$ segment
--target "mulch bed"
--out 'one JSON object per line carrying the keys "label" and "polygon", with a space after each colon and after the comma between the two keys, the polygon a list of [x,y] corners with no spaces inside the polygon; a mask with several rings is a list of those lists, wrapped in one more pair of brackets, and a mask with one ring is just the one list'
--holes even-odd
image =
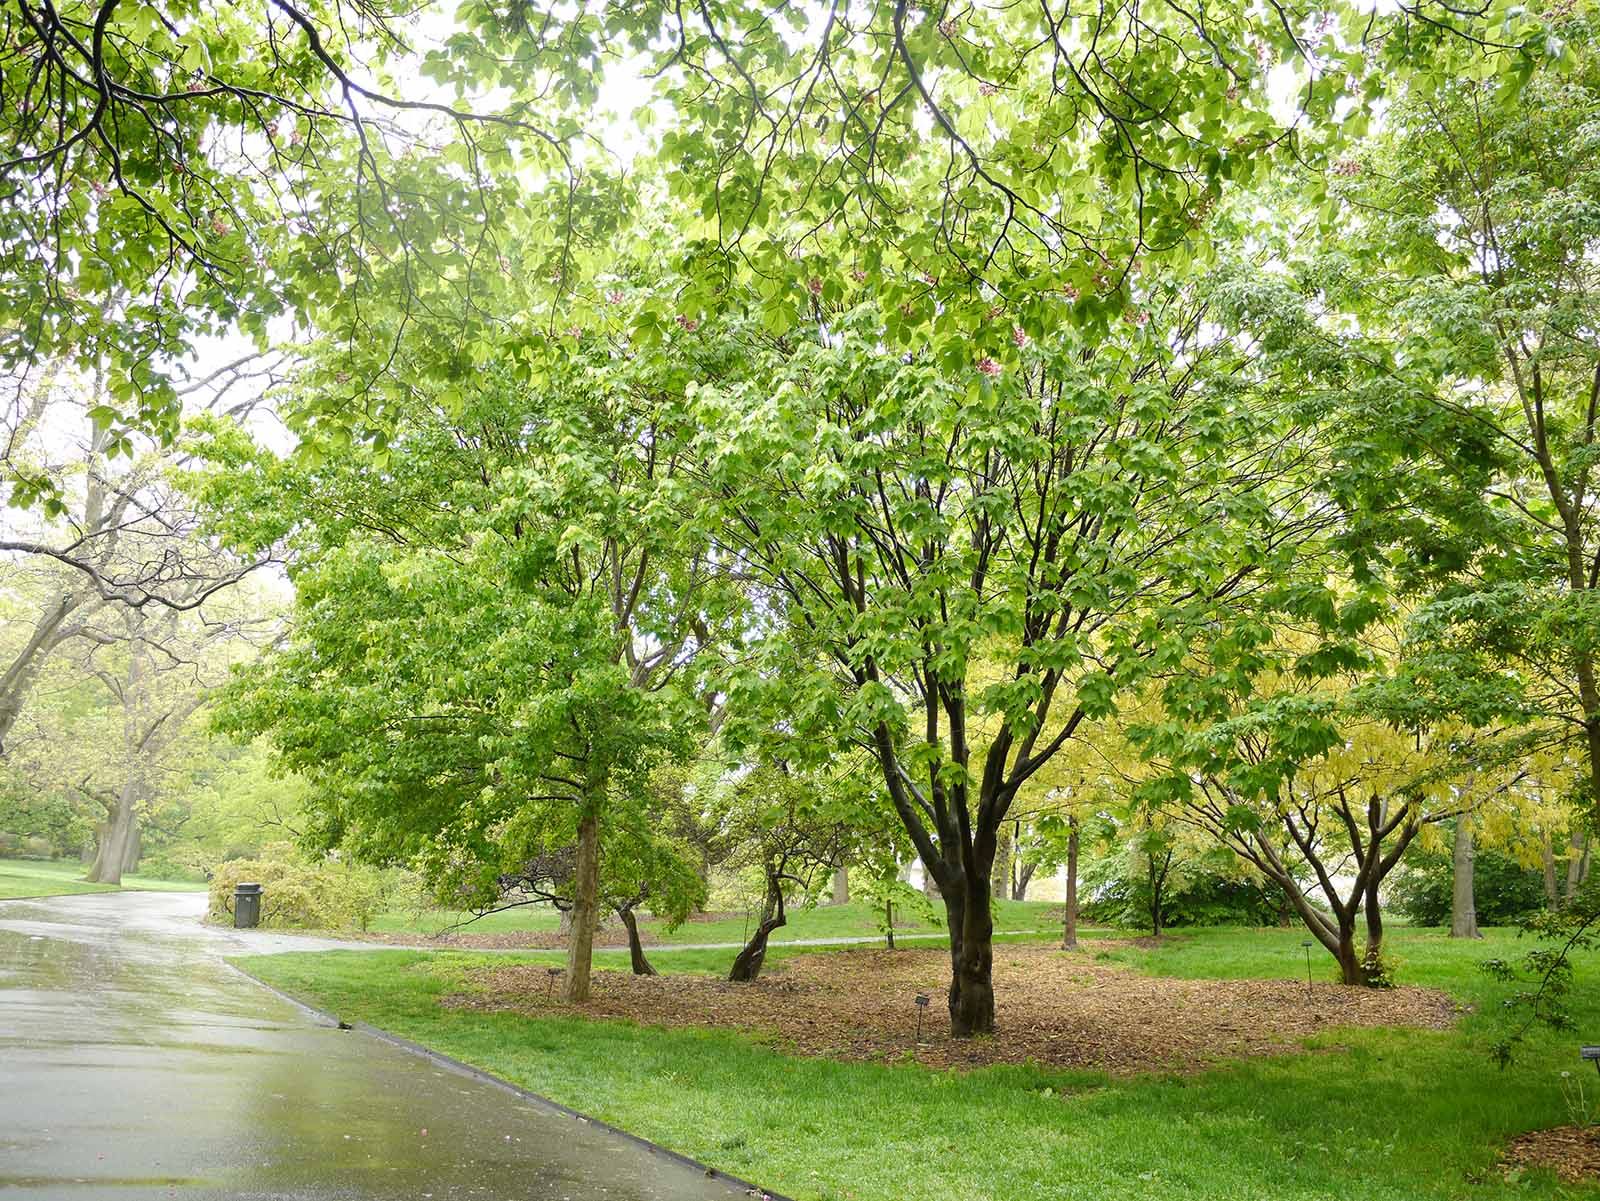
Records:
{"label": "mulch bed", "polygon": [[1533,1167],[1550,1169],[1563,1181],[1574,1184],[1600,1181],[1600,1126],[1564,1126],[1555,1128],[1530,1132],[1511,1140],[1502,1156],[1500,1167],[1506,1172]]}
{"label": "mulch bed", "polygon": [[[1292,1051],[1309,1035],[1349,1026],[1450,1027],[1459,1008],[1444,992],[1413,988],[1374,990],[1261,980],[1187,980],[1148,976],[1045,946],[998,947],[994,964],[998,1032],[993,1038],[951,1040],[944,1001],[949,967],[947,951],[869,950],[801,956],[768,966],[755,984],[737,985],[709,976],[636,977],[624,972],[596,971],[592,1000],[577,1009],[587,1017],[683,1027],[723,1028],[751,1034],[789,1053],[852,1060],[893,1060],[909,1054],[916,1026],[915,993],[931,996],[917,1058],[929,1065],[960,1068],[1023,1062],[1115,1072],[1193,1072],[1224,1060]],[[470,990],[443,999],[450,1008],[537,1015],[572,1011],[546,993],[550,982],[543,966],[503,966],[475,970]]]}

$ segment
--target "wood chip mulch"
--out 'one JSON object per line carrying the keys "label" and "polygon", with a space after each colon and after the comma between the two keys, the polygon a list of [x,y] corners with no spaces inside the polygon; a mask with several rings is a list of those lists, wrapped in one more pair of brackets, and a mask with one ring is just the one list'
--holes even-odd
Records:
{"label": "wood chip mulch", "polygon": [[1563,1181],[1574,1184],[1600,1182],[1600,1125],[1586,1126],[1566,1126],[1529,1132],[1514,1139],[1507,1145],[1499,1165],[1503,1172],[1510,1173],[1533,1166],[1552,1170]]}
{"label": "wood chip mulch", "polygon": [[[1028,1062],[1117,1073],[1197,1071],[1227,1059],[1291,1052],[1308,1036],[1345,1026],[1404,1026],[1442,1029],[1452,1025],[1460,1009],[1444,992],[1415,988],[1375,990],[1264,980],[1189,980],[1147,976],[1090,960],[1087,954],[1037,946],[998,947],[994,963],[997,1034],[991,1038],[951,1040],[945,1003],[949,961],[947,951],[867,949],[796,957],[768,967],[755,984],[737,985],[715,977],[692,975],[636,977],[624,972],[596,971],[592,999],[578,1008],[584,1016],[677,1027],[723,1028],[751,1034],[788,1053],[851,1060],[896,1060],[909,1056],[916,1028],[915,994],[931,996],[917,1058],[926,1065],[961,1068]],[[550,981],[544,966],[503,966],[475,970],[467,991],[444,998],[446,1007],[537,1016],[572,1010],[547,994]]]}

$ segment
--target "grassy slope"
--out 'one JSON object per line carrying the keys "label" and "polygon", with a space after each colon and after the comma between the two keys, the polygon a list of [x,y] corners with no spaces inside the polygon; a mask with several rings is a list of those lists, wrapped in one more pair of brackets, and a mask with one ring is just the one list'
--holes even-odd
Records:
{"label": "grassy slope", "polygon": [[[779,940],[831,938],[873,937],[879,934],[880,913],[859,902],[789,910],[788,924],[773,936]],[[742,915],[711,920],[693,920],[671,931],[652,918],[640,922],[645,939],[666,943],[713,943],[738,942],[747,937],[750,924]],[[461,933],[548,932],[558,928],[558,915],[550,908],[529,906],[489,915],[462,926]],[[471,916],[434,910],[421,911],[393,910],[375,917],[369,928],[377,932],[433,934]],[[1055,923],[1060,911],[1060,903],[997,901],[995,919],[996,930],[1031,930]],[[897,915],[897,932],[934,931],[936,927],[905,914]]]}
{"label": "grassy slope", "polygon": [[[1559,1071],[1577,1067],[1571,1038],[1539,1040],[1516,1067],[1502,1074],[1484,1056],[1486,1018],[1470,1012],[1457,1032],[1361,1031],[1313,1040],[1314,1054],[1251,1062],[1185,1079],[1111,1080],[1097,1074],[1002,1066],[961,1076],[898,1065],[847,1064],[790,1058],[734,1035],[440,1010],[437,997],[460,989],[462,971],[486,956],[379,952],[259,957],[244,962],[256,974],[341,1014],[404,1034],[675,1149],[806,1201],[1080,1198],[1393,1201],[1430,1198],[1595,1197],[1596,1190],[1564,1189],[1542,1173],[1509,1184],[1491,1169],[1499,1141],[1516,1132],[1569,1121],[1560,1096]],[[1305,970],[1297,932],[1226,931],[1185,935],[1157,949],[1113,952],[1141,970],[1181,975],[1294,976]],[[1395,931],[1393,941],[1407,981],[1444,987],[1480,1009],[1497,995],[1475,963],[1514,944],[1505,934],[1476,945],[1453,944],[1429,932]],[[1600,964],[1580,968],[1581,1031],[1600,1033]],[[685,951],[662,967],[722,966],[716,957]]]}
{"label": "grassy slope", "polygon": [[[0,900],[97,892],[117,891],[116,886],[87,883],[82,878],[85,869],[77,862],[10,860],[0,859]],[[206,885],[200,883],[164,880],[134,874],[123,877],[122,890],[203,891]]]}

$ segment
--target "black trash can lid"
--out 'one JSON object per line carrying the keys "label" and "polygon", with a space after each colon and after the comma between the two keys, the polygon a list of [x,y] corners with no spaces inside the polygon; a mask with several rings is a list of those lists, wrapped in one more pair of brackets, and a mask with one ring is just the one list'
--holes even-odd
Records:
{"label": "black trash can lid", "polygon": [[236,885],[235,891],[236,895],[247,894],[256,894],[262,892],[263,886],[258,883],[251,883],[241,882]]}

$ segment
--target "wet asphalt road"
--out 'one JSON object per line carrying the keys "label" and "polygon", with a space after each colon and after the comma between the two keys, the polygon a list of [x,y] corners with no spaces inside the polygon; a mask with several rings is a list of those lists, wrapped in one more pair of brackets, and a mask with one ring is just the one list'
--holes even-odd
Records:
{"label": "wet asphalt road", "polygon": [[744,1194],[670,1158],[364,1035],[330,1028],[227,967],[220,955],[311,947],[304,938],[213,930],[199,924],[203,895],[128,892],[0,903],[0,1194],[7,1198],[337,1199],[355,1201],[474,1198],[489,1201],[726,1201]]}

